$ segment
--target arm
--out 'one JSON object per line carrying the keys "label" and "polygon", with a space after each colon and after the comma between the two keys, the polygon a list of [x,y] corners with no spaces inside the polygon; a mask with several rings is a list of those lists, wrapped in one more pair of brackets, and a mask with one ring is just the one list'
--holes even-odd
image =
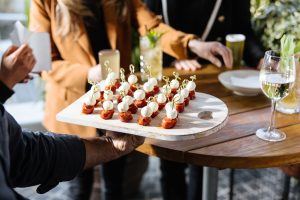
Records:
{"label": "arm", "polygon": [[70,180],[76,176],[83,168],[85,161],[85,149],[84,144],[78,137],[67,135],[56,135],[52,133],[46,133],[23,131],[19,125],[9,113],[5,113],[8,126],[9,139],[10,165],[10,178],[13,186],[18,187],[24,187],[41,184],[37,191],[42,194],[58,184],[58,182]]}
{"label": "arm", "polygon": [[41,184],[37,190],[40,194],[46,192],[56,186],[59,182],[71,180],[80,172],[84,169],[89,168],[102,163],[110,161],[128,153],[144,142],[144,138],[131,135],[113,133],[109,132],[106,137],[80,139],[76,136],[47,133],[34,132],[26,131],[22,131],[20,125],[7,113],[8,127],[9,133],[11,166],[10,173],[11,180],[14,187],[24,187]]}
{"label": "arm", "polygon": [[192,34],[187,34],[180,31],[177,31],[169,26],[161,22],[161,20],[156,16],[139,0],[134,0],[133,11],[135,14],[133,19],[135,22],[141,35],[146,35],[145,25],[149,29],[153,29],[158,31],[164,33],[161,40],[163,51],[176,58],[177,59],[185,59],[189,58],[189,50],[199,57],[203,58],[208,60],[218,67],[221,67],[222,63],[220,59],[216,56],[220,55],[223,59],[225,66],[230,67],[232,66],[232,55],[230,49],[217,42],[206,42],[198,40],[196,36]]}

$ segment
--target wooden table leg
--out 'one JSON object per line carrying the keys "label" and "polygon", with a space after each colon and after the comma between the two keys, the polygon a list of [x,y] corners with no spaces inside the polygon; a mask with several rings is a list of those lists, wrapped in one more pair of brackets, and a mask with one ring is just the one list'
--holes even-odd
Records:
{"label": "wooden table leg", "polygon": [[218,169],[216,168],[207,167],[203,167],[203,181],[202,200],[217,200],[217,196],[218,178]]}

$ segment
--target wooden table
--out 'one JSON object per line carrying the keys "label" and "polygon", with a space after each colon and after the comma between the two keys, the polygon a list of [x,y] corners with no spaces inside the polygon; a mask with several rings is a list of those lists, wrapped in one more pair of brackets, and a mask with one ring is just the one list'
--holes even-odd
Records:
{"label": "wooden table", "polygon": [[[215,96],[223,100],[228,106],[230,115],[228,123],[223,129],[216,133],[199,139],[194,140],[174,142],[146,139],[145,144],[138,148],[139,151],[152,156],[156,156],[168,160],[210,167],[213,168],[205,168],[207,175],[213,175],[213,180],[206,176],[207,181],[212,181],[212,184],[216,184],[216,168],[265,168],[300,163],[300,121],[299,114],[288,115],[279,113],[276,114],[276,127],[284,131],[287,135],[287,139],[281,142],[266,142],[256,137],[255,132],[258,128],[266,127],[270,119],[270,102],[263,94],[251,97],[239,96],[234,94],[219,83],[217,75],[224,70],[209,65],[204,68],[195,72],[180,72],[181,77],[186,78],[193,74],[197,74],[197,91],[207,93]],[[163,73],[164,75],[171,76],[174,69],[170,68],[166,68]],[[215,198],[206,196],[211,194],[204,194],[206,200]],[[214,192],[215,188],[206,188],[206,193],[208,189]]]}

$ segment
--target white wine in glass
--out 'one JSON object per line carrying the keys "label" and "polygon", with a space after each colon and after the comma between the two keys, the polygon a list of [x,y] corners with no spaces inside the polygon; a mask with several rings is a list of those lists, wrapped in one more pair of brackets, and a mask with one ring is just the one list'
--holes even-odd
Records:
{"label": "white wine in glass", "polygon": [[287,96],[291,90],[294,84],[296,71],[295,66],[295,60],[293,56],[287,57],[280,57],[276,52],[272,51],[267,51],[264,57],[264,61],[262,67],[260,71],[260,80],[261,88],[264,94],[270,99],[272,103],[271,112],[271,118],[270,123],[268,128],[261,128],[256,131],[256,135],[261,139],[268,141],[283,141],[286,137],[285,133],[279,130],[275,129],[274,125],[275,121],[275,113],[276,103],[280,100]]}

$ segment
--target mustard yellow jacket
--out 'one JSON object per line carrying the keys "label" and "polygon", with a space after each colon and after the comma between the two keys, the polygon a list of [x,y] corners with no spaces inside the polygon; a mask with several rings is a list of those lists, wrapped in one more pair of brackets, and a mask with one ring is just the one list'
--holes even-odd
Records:
{"label": "mustard yellow jacket", "polygon": [[[76,100],[85,93],[85,88],[87,81],[87,75],[89,68],[96,65],[96,62],[92,52],[87,33],[84,26],[83,21],[79,21],[80,27],[79,33],[71,32],[63,39],[56,34],[57,27],[56,18],[56,11],[57,0],[33,0],[31,5],[30,16],[30,29],[34,31],[49,32],[51,36],[52,56],[52,67],[51,71],[43,73],[43,77],[46,81],[46,95],[44,125],[49,131],[70,134],[75,134],[83,137],[94,136],[96,132],[94,128],[80,126],[63,123],[56,120],[56,114]],[[121,66],[127,68],[131,61],[131,28],[135,27],[141,35],[145,35],[145,25],[150,29],[154,28],[164,33],[161,42],[163,51],[177,58],[187,58],[187,45],[189,40],[196,36],[191,35],[175,30],[161,22],[160,18],[151,13],[145,5],[139,0],[128,0],[127,5],[129,11],[124,21],[118,20],[116,10],[111,6],[103,6],[104,18],[108,39],[112,49],[118,49],[121,54]],[[82,112],[79,108],[78,112]],[[74,36],[79,35],[79,37]]]}

